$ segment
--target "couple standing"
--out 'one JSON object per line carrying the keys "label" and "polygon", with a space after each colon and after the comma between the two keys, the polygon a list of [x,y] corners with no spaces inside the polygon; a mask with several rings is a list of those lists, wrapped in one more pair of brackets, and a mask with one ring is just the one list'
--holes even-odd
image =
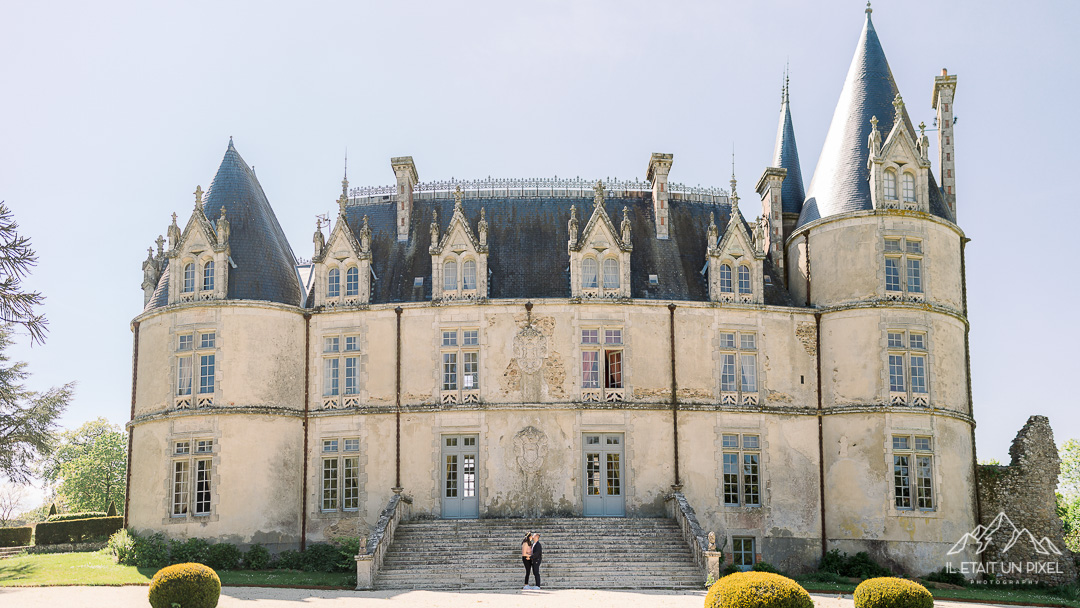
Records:
{"label": "couple standing", "polygon": [[[522,559],[526,573],[524,590],[528,590],[532,589],[539,590],[541,582],[539,569],[542,561],[542,545],[540,541],[540,534],[534,532],[526,535],[522,542],[521,546],[522,552]],[[530,586],[529,581],[530,571],[535,581],[535,586]]]}

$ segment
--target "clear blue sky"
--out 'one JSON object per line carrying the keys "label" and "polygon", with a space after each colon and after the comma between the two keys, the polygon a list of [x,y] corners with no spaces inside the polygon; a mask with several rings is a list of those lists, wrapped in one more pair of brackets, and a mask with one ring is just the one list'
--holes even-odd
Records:
{"label": "clear blue sky", "polygon": [[[785,61],[790,62],[793,119],[808,186],[863,22],[863,2],[841,2],[502,2],[487,3],[343,2],[287,3],[7,2],[0,5],[0,84],[0,192],[41,255],[29,286],[46,294],[51,333],[45,346],[18,345],[11,354],[29,363],[38,390],[75,379],[79,388],[63,423],[71,427],[100,415],[122,424],[130,411],[131,320],[142,309],[140,262],[175,210],[186,222],[197,183],[207,188],[231,136],[259,177],[298,256],[310,257],[315,215],[335,207],[346,146],[352,185],[390,184],[390,156],[413,155],[422,180],[485,177],[644,177],[650,152],[674,152],[673,181],[727,187],[732,144],[737,149],[737,176],[747,194],[771,158]],[[1071,224],[1077,202],[1069,184],[1078,167],[1072,119],[1076,114],[1080,2],[876,1],[873,20],[913,120],[932,124],[932,78],[944,67],[958,76],[956,140],[959,224],[967,234],[972,363],[979,457],[1006,459],[1010,440],[1031,413],[1049,415],[1059,442],[1080,435],[1076,393],[1066,383],[1080,372],[1073,353],[1079,338]]]}

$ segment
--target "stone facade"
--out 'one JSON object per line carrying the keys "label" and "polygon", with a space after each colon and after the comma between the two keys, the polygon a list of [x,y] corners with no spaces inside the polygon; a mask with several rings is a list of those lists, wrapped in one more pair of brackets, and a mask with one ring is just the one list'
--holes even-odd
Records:
{"label": "stone facade", "polygon": [[1031,416],[1014,440],[1010,449],[1011,462],[1008,466],[978,465],[978,479],[981,525],[975,536],[982,540],[990,539],[980,557],[988,572],[1000,579],[1027,580],[1054,585],[1073,583],[1077,577],[1076,556],[1065,546],[1062,522],[1056,511],[1055,495],[1060,469],[1060,461],[1049,420],[1044,416]]}

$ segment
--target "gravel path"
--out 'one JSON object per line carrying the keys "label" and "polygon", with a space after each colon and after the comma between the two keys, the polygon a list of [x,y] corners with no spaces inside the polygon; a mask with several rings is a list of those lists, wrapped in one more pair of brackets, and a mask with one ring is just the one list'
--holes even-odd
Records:
{"label": "gravel path", "polygon": [[[589,590],[450,592],[414,591],[388,591],[366,592],[238,587],[224,587],[218,608],[295,608],[300,603],[305,608],[483,608],[507,606],[525,606],[571,608],[595,608],[599,606],[623,606],[637,608],[701,608],[705,592]],[[0,588],[0,606],[7,608],[55,608],[69,606],[83,608],[145,608],[149,606],[146,586],[125,587],[66,587]],[[850,594],[842,599],[827,595],[813,595],[817,608],[854,608]],[[937,601],[934,608],[977,608],[988,605],[980,604]]]}

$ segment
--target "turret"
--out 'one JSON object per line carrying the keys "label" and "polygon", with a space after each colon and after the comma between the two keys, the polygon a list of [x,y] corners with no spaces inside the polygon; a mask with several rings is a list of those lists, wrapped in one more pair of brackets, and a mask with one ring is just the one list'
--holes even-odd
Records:
{"label": "turret", "polygon": [[652,153],[648,167],[646,179],[652,183],[652,195],[657,239],[668,239],[669,229],[668,203],[669,199],[668,186],[668,176],[673,160],[673,154]]}
{"label": "turret", "polygon": [[940,156],[940,166],[942,193],[955,222],[956,217],[954,141],[953,136],[953,128],[955,119],[953,115],[953,102],[957,79],[956,75],[948,75],[947,70],[943,68],[940,76],[935,77],[934,88],[932,99],[932,108],[936,110],[936,118],[938,129],[938,145]]}

